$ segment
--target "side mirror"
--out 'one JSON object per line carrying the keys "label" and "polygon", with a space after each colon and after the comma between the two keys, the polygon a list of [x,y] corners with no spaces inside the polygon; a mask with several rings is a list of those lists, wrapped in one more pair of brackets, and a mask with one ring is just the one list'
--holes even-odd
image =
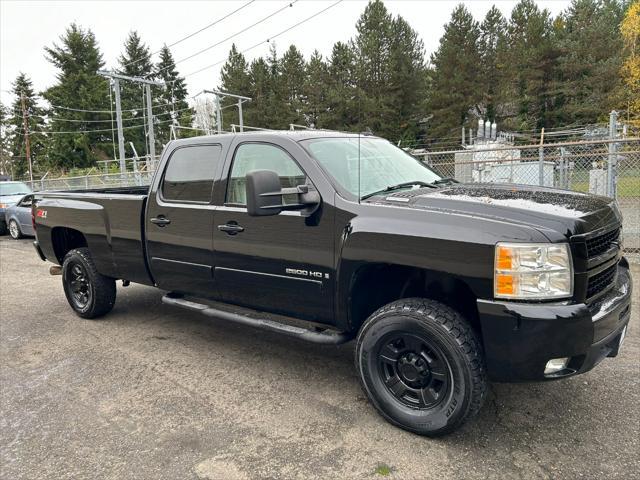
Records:
{"label": "side mirror", "polygon": [[268,170],[255,170],[246,173],[246,193],[247,211],[250,216],[266,216],[279,214],[282,210],[282,197],[280,179],[276,172]]}
{"label": "side mirror", "polygon": [[[280,178],[275,171],[267,170],[255,170],[246,173],[246,191],[247,213],[251,216],[263,216],[276,215],[285,210],[302,210],[304,215],[308,216],[315,212],[319,206],[320,202],[320,195],[314,190],[310,190],[308,185],[302,185],[291,188],[281,188]],[[298,195],[298,202],[293,204],[283,204],[283,195],[294,195]]]}

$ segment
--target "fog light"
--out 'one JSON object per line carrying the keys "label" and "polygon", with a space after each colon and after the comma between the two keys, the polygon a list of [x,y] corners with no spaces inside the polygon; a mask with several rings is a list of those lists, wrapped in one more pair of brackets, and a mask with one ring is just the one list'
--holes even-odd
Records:
{"label": "fog light", "polygon": [[556,373],[566,368],[570,359],[571,358],[565,357],[567,358],[558,358],[549,360],[546,365],[544,372],[545,375]]}

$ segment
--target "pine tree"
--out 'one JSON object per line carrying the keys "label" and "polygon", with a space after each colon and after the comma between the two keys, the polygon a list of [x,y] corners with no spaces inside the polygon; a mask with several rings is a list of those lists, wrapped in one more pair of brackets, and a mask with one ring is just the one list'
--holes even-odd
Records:
{"label": "pine tree", "polygon": [[8,119],[8,109],[4,104],[0,103],[0,174],[11,176],[12,171],[10,143],[10,135]]}
{"label": "pine tree", "polygon": [[326,85],[326,107],[327,111],[326,128],[341,130],[352,130],[358,128],[361,116],[359,101],[362,97],[357,91],[356,76],[355,54],[350,46],[338,41],[333,47],[328,67],[328,79]]}
{"label": "pine tree", "polygon": [[249,95],[252,99],[248,105],[244,112],[245,124],[250,126],[264,128],[274,128],[270,124],[272,112],[271,114],[272,78],[271,69],[265,60],[260,57],[252,62],[249,69],[250,91]]}
{"label": "pine tree", "polygon": [[504,94],[506,78],[505,74],[507,47],[506,31],[507,27],[507,22],[498,8],[493,5],[480,25],[479,49],[481,61],[481,72],[478,78],[482,84],[482,97],[477,108],[478,117],[495,121],[501,120],[504,114],[503,105],[506,100]]}
{"label": "pine tree", "polygon": [[[125,142],[125,148],[129,149],[129,142],[133,143],[137,153],[141,156],[148,154],[147,127],[149,119],[146,118],[146,98],[144,84],[122,80],[120,82]],[[120,66],[117,73],[133,77],[152,78],[154,74],[154,69],[149,48],[142,40],[136,31],[131,31],[124,42],[124,51],[118,59]],[[134,153],[129,151],[127,157]]]}
{"label": "pine tree", "polygon": [[315,49],[306,67],[306,75],[304,81],[305,114],[306,124],[316,128],[326,128],[327,112],[327,95],[328,69],[320,53]]}
{"label": "pine tree", "polygon": [[373,0],[367,6],[357,22],[356,27],[357,34],[352,43],[356,57],[356,78],[359,97],[360,117],[360,130],[370,129],[374,132],[383,135],[387,134],[388,117],[394,107],[388,96],[391,74],[391,64],[390,60],[393,31],[393,25],[392,16],[388,12],[381,0]]}
{"label": "pine tree", "polygon": [[157,87],[152,89],[154,96],[154,105],[153,112],[155,121],[154,130],[156,139],[160,146],[165,145],[170,139],[171,123],[176,122],[179,126],[191,127],[193,118],[193,112],[187,101],[188,94],[185,79],[180,76],[176,68],[174,59],[168,47],[164,45],[160,51],[159,60],[155,67],[155,78],[167,83],[164,87]]}
{"label": "pine tree", "polygon": [[301,52],[292,44],[284,55],[281,61],[280,80],[283,96],[285,111],[285,118],[282,119],[286,125],[293,124],[300,124],[304,122],[303,109],[303,105],[305,101],[304,94],[306,67],[304,58]]}
{"label": "pine tree", "polygon": [[510,83],[506,93],[512,100],[509,110],[508,126],[516,130],[527,130],[553,126],[546,116],[553,114],[554,91],[552,82],[557,74],[557,62],[558,52],[554,45],[553,25],[548,11],[539,9],[533,0],[521,0],[513,9],[508,25],[508,34],[509,50],[507,58],[508,72]]}
{"label": "pine tree", "polygon": [[[48,151],[48,161],[51,166],[63,168],[93,166],[96,160],[107,158],[107,152],[111,150],[113,135],[109,114],[90,112],[89,110],[109,110],[109,88],[107,80],[95,73],[105,65],[94,35],[90,30],[85,30],[75,24],[71,24],[60,38],[60,45],[54,43],[52,47],[45,47],[46,59],[58,69],[57,83],[45,91],[43,96],[51,105],[51,121],[49,127],[51,139]],[[92,133],[91,130],[109,130]]]}
{"label": "pine tree", "polygon": [[563,98],[562,113],[556,121],[563,124],[591,123],[605,116],[614,106],[614,92],[618,91],[620,78],[617,74],[622,64],[623,43],[619,33],[619,26],[623,16],[623,10],[619,2],[595,0],[574,0],[563,17],[563,27],[559,44],[561,55],[559,59],[559,66],[562,83],[559,93]]}
{"label": "pine tree", "polygon": [[478,68],[480,64],[479,40],[480,36],[479,26],[470,13],[462,4],[453,11],[450,22],[445,25],[445,31],[441,39],[437,50],[430,59],[434,69],[432,73],[432,88],[429,101],[430,112],[433,116],[430,122],[429,137],[433,140],[441,141],[450,137],[458,137],[461,127],[475,126],[475,118],[471,114],[471,109],[481,101],[481,92]]}
{"label": "pine tree", "polygon": [[29,170],[28,160],[26,156],[26,147],[22,101],[23,96],[29,131],[30,149],[33,172],[46,168],[46,146],[44,110],[37,105],[37,97],[33,89],[32,81],[25,73],[19,73],[12,85],[12,92],[15,97],[6,120],[8,127],[11,131],[8,148],[12,157],[12,171],[16,178],[26,178]]}
{"label": "pine tree", "polygon": [[[221,72],[221,81],[220,90],[229,93],[245,96],[249,96],[250,90],[250,77],[247,62],[243,54],[238,52],[235,44],[233,44],[226,62],[223,66]],[[227,130],[231,124],[239,124],[238,109],[232,106],[237,104],[237,99],[231,98],[225,98],[222,103],[226,108],[223,112],[223,128]],[[253,108],[249,102],[243,105],[243,120],[246,116],[246,110]]]}
{"label": "pine tree", "polygon": [[424,45],[417,32],[399,15],[392,21],[392,37],[390,47],[389,71],[390,70],[387,100],[391,107],[386,122],[385,134],[394,141],[401,140],[404,144],[411,143],[417,134],[420,121],[424,114],[423,101],[426,95],[426,69],[424,63]]}

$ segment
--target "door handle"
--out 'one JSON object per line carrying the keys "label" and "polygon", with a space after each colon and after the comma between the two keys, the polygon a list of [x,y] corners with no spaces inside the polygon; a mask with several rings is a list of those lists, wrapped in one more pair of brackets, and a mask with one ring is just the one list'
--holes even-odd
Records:
{"label": "door handle", "polygon": [[230,235],[234,235],[236,234],[244,231],[244,227],[241,226],[236,223],[229,222],[229,223],[217,226],[219,230],[227,233]]}
{"label": "door handle", "polygon": [[152,223],[159,226],[159,227],[163,227],[171,223],[169,219],[162,215],[160,215],[157,217],[151,218],[150,221]]}

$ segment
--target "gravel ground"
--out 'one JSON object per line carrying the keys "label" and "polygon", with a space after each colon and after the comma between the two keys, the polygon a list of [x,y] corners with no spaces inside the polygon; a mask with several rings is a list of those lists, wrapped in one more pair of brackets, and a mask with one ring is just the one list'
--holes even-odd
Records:
{"label": "gravel ground", "polygon": [[[382,478],[420,479],[549,478],[640,478],[640,334],[638,297],[635,293],[630,332],[621,353],[585,375],[547,384],[492,385],[490,397],[479,416],[450,436],[434,440],[407,433],[386,423],[370,406],[360,390],[353,365],[353,343],[337,347],[319,346],[214,320],[161,305],[162,291],[140,286],[119,287],[116,308],[103,321],[88,321],[77,318],[66,303],[58,277],[48,276],[48,264],[39,261],[28,240],[16,242],[6,237],[0,238],[0,380],[1,384],[0,475],[3,479],[111,479]],[[640,267],[634,264],[635,291],[639,292]]]}

